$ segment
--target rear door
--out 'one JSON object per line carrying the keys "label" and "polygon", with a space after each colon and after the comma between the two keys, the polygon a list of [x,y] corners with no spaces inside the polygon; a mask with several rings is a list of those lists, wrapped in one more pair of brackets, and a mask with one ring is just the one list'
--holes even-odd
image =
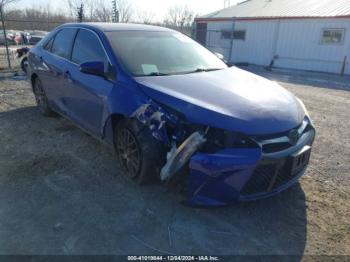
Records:
{"label": "rear door", "polygon": [[89,61],[103,61],[106,69],[110,64],[110,63],[103,46],[97,34],[90,30],[81,28],[78,32],[73,47],[71,57],[71,62],[66,72],[69,89],[67,92],[68,96],[66,106],[79,124],[84,128],[96,135],[100,137],[102,129],[104,112],[107,112],[107,99],[108,95],[111,91],[114,84],[113,80],[107,79],[100,76],[92,75],[80,72],[80,64]]}
{"label": "rear door", "polygon": [[67,83],[67,69],[70,63],[70,56],[73,43],[77,30],[76,28],[64,28],[57,33],[53,38],[49,40],[44,47],[44,51],[39,59],[41,60],[42,68],[42,72],[40,76],[44,86],[46,94],[52,107],[62,113],[69,116],[69,112],[67,110],[67,99],[66,94],[68,86]]}

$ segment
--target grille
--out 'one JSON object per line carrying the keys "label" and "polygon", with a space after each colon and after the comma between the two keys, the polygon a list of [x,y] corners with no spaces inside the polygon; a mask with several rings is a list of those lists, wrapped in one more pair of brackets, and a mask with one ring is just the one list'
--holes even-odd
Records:
{"label": "grille", "polygon": [[281,168],[277,169],[278,163],[259,166],[255,169],[252,175],[246,184],[241,191],[241,195],[245,196],[250,195],[272,191],[282,186],[291,180],[298,175],[298,173],[292,174],[291,169],[292,169],[291,162],[287,161]]}
{"label": "grille", "polygon": [[298,133],[298,139],[304,134],[309,131],[312,127],[308,124],[308,120],[304,119],[304,120],[300,125],[293,129],[288,131],[276,134],[257,136],[253,138],[262,145],[262,149],[263,153],[272,153],[279,152],[285,150],[294,145],[293,141],[291,141],[290,134],[291,131],[293,130]]}
{"label": "grille", "polygon": [[292,167],[290,162],[288,162],[280,169],[279,169],[276,179],[273,186],[273,189],[277,188],[285,184],[294,178],[298,173],[294,174],[291,171]]}
{"label": "grille", "polygon": [[273,164],[268,164],[270,165],[265,165],[257,167],[248,181],[241,192],[242,195],[249,195],[267,191],[275,173],[276,166]]}

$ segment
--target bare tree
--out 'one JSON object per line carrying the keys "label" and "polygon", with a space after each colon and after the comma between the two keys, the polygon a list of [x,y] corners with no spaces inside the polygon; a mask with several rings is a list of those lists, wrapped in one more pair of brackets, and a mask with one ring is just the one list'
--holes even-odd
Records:
{"label": "bare tree", "polygon": [[152,24],[155,16],[155,13],[151,11],[145,10],[138,10],[137,13],[138,21],[142,22],[140,23],[148,24]]}
{"label": "bare tree", "polygon": [[93,21],[95,17],[95,13],[96,9],[99,5],[101,1],[91,0],[67,0],[68,6],[70,11],[70,15],[73,17],[76,17],[77,11],[81,6],[82,3],[84,7],[84,13],[87,13],[83,16],[89,21]]}
{"label": "bare tree", "polygon": [[[106,0],[99,0],[94,11],[94,15],[97,21],[104,22],[110,22],[112,18],[112,10],[111,6],[107,3],[106,4]],[[108,1],[109,3],[112,1]]]}
{"label": "bare tree", "polygon": [[193,20],[195,16],[193,11],[191,10],[186,6],[177,5],[169,8],[165,18],[164,22],[166,26],[174,28],[179,28],[181,32],[182,31],[187,27],[187,28],[192,26]]}
{"label": "bare tree", "polygon": [[76,18],[78,10],[81,6],[81,5],[83,2],[83,0],[67,0],[68,5],[70,13],[70,15],[72,18]]}
{"label": "bare tree", "polygon": [[0,0],[0,5],[3,9],[5,6],[18,1],[19,0]]}
{"label": "bare tree", "polygon": [[74,21],[68,15],[61,11],[54,11],[50,10],[48,13],[48,6],[42,8],[37,8],[39,7],[34,8],[20,9],[12,9],[7,12],[5,17],[6,19],[6,27],[11,29],[18,30],[40,30],[49,31],[61,24]]}
{"label": "bare tree", "polygon": [[71,17],[76,17],[77,15],[78,10],[80,9],[82,4],[83,4],[84,10],[84,20],[93,21],[95,20],[96,16],[96,8],[97,10],[100,6],[101,3],[104,7],[105,5],[105,1],[87,0],[67,0],[68,5],[70,12]]}
{"label": "bare tree", "polygon": [[[111,22],[112,13],[111,0],[67,0],[68,5],[70,12],[71,17],[76,17],[77,11],[83,2],[87,15],[86,16],[88,20],[93,21],[97,20],[98,21],[107,22]],[[131,4],[126,0],[116,0],[117,9],[119,13],[119,22],[130,22],[132,18],[133,14],[133,9]]]}
{"label": "bare tree", "polygon": [[[85,0],[84,2],[85,8],[87,15],[88,20],[93,21],[95,17],[95,13],[97,8],[98,8],[101,1],[91,0]],[[104,2],[103,0],[102,2]]]}
{"label": "bare tree", "polygon": [[78,19],[78,23],[79,21],[80,23],[83,22],[84,16],[84,5],[82,2],[80,6],[78,9],[77,15]]}
{"label": "bare tree", "polygon": [[133,10],[132,5],[127,1],[129,0],[118,0],[116,1],[117,7],[117,9],[119,13],[119,21],[125,23],[130,22],[133,16]]}

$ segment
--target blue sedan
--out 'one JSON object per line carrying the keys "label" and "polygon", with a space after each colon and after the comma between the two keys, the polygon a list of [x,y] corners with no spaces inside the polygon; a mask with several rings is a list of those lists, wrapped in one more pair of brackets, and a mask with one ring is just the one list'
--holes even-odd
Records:
{"label": "blue sedan", "polygon": [[28,74],[39,109],[45,116],[62,115],[90,134],[114,147],[117,156],[126,176],[139,183],[159,180],[168,185],[179,185],[185,193],[187,202],[196,205],[224,205],[237,201],[254,200],[271,196],[291,187],[305,171],[309,161],[315,130],[303,102],[276,83],[235,67],[229,67],[213,53],[181,33],[161,27],[131,24],[80,23],[62,25],[54,30],[31,50],[28,57]]}

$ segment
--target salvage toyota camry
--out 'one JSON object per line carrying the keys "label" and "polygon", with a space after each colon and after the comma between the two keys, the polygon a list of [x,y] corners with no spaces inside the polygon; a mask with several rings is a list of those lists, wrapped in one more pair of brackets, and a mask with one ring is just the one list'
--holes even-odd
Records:
{"label": "salvage toyota camry", "polygon": [[139,183],[143,183],[157,179],[167,184],[180,185],[185,190],[187,202],[198,205],[223,205],[238,201],[254,200],[274,195],[295,184],[304,173],[309,161],[315,130],[303,102],[274,82],[235,67],[229,67],[215,55],[186,36],[175,31],[159,27],[129,24],[79,23],[63,25],[55,29],[30,51],[28,73],[37,103],[42,113],[47,116],[57,113],[71,120],[85,131],[114,147],[125,175]]}

